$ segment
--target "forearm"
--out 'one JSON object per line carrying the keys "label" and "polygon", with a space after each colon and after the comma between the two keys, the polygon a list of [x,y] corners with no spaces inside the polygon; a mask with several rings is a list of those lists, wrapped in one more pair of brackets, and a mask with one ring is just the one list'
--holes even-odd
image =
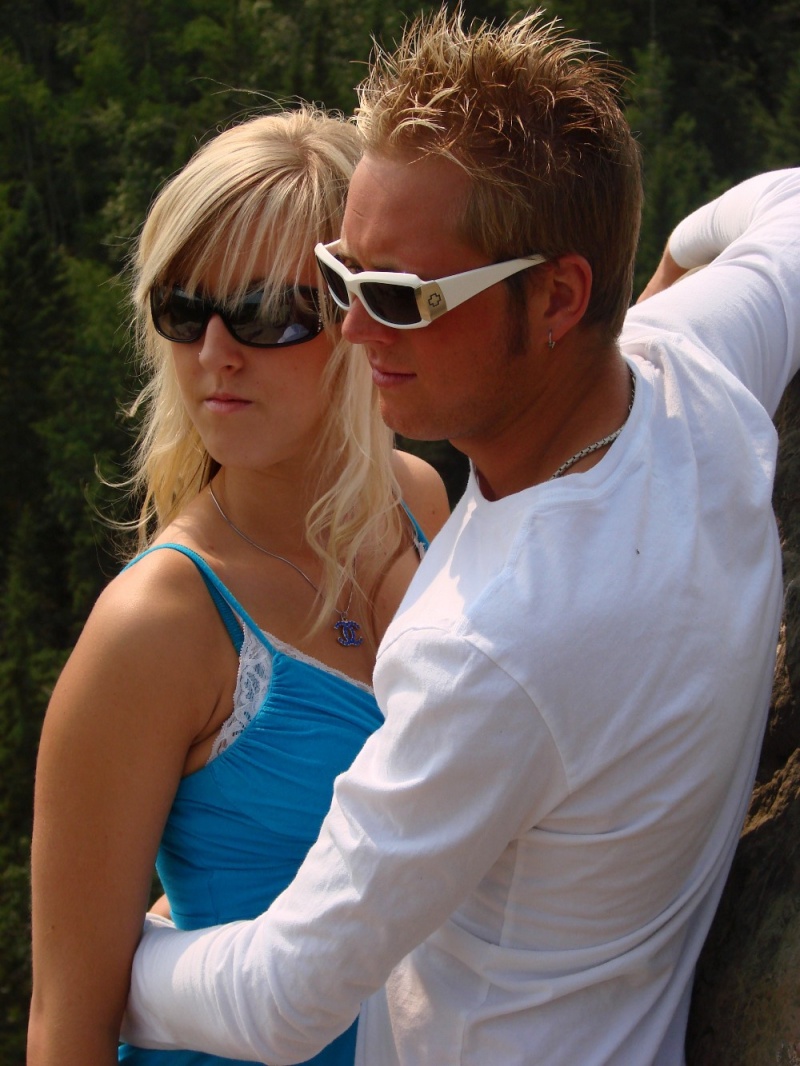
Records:
{"label": "forearm", "polygon": [[[760,214],[770,207],[769,192],[792,178],[792,171],[765,172],[746,180],[728,190],[716,199],[696,210],[676,225],[668,241],[668,251],[673,260],[684,272],[710,263],[750,229]],[[787,215],[788,223],[792,214]]]}
{"label": "forearm", "polygon": [[[634,345],[639,337],[648,342],[659,333],[679,334],[686,343],[702,349],[733,373],[770,413],[774,412],[788,382],[800,366],[800,306],[796,298],[797,278],[800,271],[800,169],[766,173],[745,181],[690,215],[674,229],[661,265],[645,291],[648,297],[627,312],[623,342]],[[669,280],[691,272],[690,276],[673,286]]]}
{"label": "forearm", "polygon": [[99,1025],[96,1017],[87,1018],[70,1003],[64,1003],[60,1006],[52,1000],[56,997],[43,997],[35,994],[32,1002],[28,1030],[27,1066],[86,1066],[90,1063],[94,1066],[116,1066],[118,1059],[118,1038],[115,1026],[103,1027]]}
{"label": "forearm", "polygon": [[758,175],[741,183],[714,200],[702,206],[678,223],[669,238],[660,262],[639,298],[639,303],[668,288],[690,271],[706,266],[745,233],[753,221],[761,200],[765,193],[791,175],[792,171],[776,171]]}
{"label": "forearm", "polygon": [[[190,932],[177,932],[170,923],[148,914],[144,934],[134,961],[129,1004],[122,1026],[122,1039],[138,1046],[165,1049],[183,1048],[248,1061],[279,1064],[303,1062],[314,1056],[354,1020],[362,996],[358,989],[346,989],[333,964],[326,962],[324,946],[318,954],[311,946],[302,921],[272,912],[256,920]],[[297,940],[295,951],[283,933],[288,926]],[[335,884],[328,884],[329,894],[336,894]]]}
{"label": "forearm", "polygon": [[637,301],[641,302],[671,286],[686,273],[686,268],[682,267],[676,262],[671,253],[668,246],[664,251],[662,258],[656,270]]}

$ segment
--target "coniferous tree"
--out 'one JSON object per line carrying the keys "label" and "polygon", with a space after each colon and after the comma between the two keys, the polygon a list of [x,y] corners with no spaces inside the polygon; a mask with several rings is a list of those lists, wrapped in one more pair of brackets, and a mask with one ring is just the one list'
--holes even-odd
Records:
{"label": "coniferous tree", "polygon": [[58,347],[69,334],[71,323],[64,294],[61,257],[48,229],[41,200],[34,186],[29,183],[22,188],[21,205],[15,209],[7,204],[4,212],[0,212],[0,447],[6,460],[3,492],[0,508],[0,579],[5,570],[4,562],[9,540],[26,503],[40,499],[46,477],[45,456],[34,427],[42,414],[46,385],[53,368]]}
{"label": "coniferous tree", "polygon": [[643,155],[645,198],[635,281],[635,293],[641,291],[660,259],[666,240],[675,224],[693,209],[722,190],[714,187],[713,170],[710,154],[697,136],[696,123],[691,115],[683,113],[674,118],[670,118],[669,105],[671,85],[669,61],[653,40],[648,47],[636,53],[636,72],[630,87],[631,102],[627,114],[631,127],[639,138]]}
{"label": "coniferous tree", "polygon": [[792,167],[800,165],[800,54],[787,69],[785,84],[779,98],[774,117],[771,122],[769,116],[765,116],[767,149],[765,156],[765,165],[770,168]]}

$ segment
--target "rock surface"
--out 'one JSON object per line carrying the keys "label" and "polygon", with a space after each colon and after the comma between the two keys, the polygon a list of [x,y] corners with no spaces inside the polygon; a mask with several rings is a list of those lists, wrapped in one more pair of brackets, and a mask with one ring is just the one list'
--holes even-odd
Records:
{"label": "rock surface", "polygon": [[770,715],[757,779],[743,833],[722,902],[698,966],[687,1043],[687,1066],[800,1066],[800,374],[787,391],[776,419],[781,441],[774,499],[784,551],[785,605]]}

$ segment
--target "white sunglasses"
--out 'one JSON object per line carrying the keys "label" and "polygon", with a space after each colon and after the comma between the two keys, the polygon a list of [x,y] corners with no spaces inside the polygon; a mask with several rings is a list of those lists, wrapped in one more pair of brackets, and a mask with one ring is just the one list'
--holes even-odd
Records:
{"label": "white sunglasses", "polygon": [[413,329],[425,327],[444,314],[505,278],[546,261],[545,257],[538,254],[478,268],[435,280],[426,281],[413,274],[384,271],[352,272],[335,256],[340,244],[338,240],[328,244],[317,243],[314,252],[323,278],[335,303],[344,310],[350,309],[352,296],[358,297],[369,315],[378,322],[396,329]]}

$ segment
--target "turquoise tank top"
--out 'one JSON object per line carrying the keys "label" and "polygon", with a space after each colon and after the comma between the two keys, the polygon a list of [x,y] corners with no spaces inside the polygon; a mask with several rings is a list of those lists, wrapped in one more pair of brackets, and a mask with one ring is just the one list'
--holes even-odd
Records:
{"label": "turquoise tank top", "polygon": [[[334,778],[348,768],[366,740],[383,721],[371,689],[301,654],[262,632],[202,558],[179,543],[154,546],[127,565],[133,565],[152,550],[174,549],[191,558],[200,572],[241,658],[235,699],[242,729],[205,766],[181,780],[166,824],[157,859],[157,870],[178,928],[193,929],[258,916],[289,885],[318,834],[332,799]],[[143,1066],[213,1066],[241,1062],[196,1052],[147,1050],[121,1044],[118,1061]],[[315,1066],[353,1066],[357,1022],[310,1061]],[[414,521],[421,548],[428,545]]]}

